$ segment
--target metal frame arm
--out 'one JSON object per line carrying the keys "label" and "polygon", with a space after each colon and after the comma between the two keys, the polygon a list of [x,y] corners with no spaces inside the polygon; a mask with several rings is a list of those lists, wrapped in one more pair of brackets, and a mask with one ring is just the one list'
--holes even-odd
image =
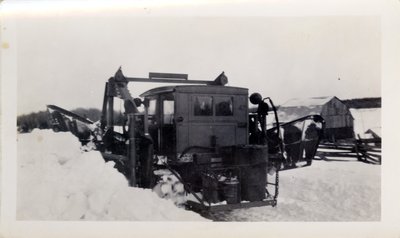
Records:
{"label": "metal frame arm", "polygon": [[205,80],[188,80],[187,74],[180,74],[158,73],[149,73],[149,78],[126,77],[123,74],[121,68],[119,68],[114,77],[116,82],[126,83],[131,82],[141,82],[164,83],[168,83],[191,84],[195,84],[216,85],[223,86],[228,83],[228,79],[223,72],[213,81]]}

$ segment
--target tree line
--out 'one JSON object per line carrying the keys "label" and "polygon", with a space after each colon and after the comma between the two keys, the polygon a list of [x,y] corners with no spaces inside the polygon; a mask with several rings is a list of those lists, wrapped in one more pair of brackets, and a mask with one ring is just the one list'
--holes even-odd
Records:
{"label": "tree line", "polygon": [[[17,117],[17,123],[18,131],[22,133],[29,132],[36,128],[41,129],[52,129],[52,126],[50,122],[50,116],[48,111],[41,111],[37,112],[33,112],[28,114],[21,115]],[[98,121],[101,117],[101,110],[94,108],[78,108],[70,111],[74,113],[89,119],[93,121]],[[124,119],[121,113],[115,111],[114,113],[115,123],[118,125],[122,125]]]}
{"label": "tree line", "polygon": [[380,108],[381,106],[381,97],[378,97],[374,98],[358,98],[354,99],[342,100],[343,103],[349,108],[354,108],[358,109],[363,108]]}

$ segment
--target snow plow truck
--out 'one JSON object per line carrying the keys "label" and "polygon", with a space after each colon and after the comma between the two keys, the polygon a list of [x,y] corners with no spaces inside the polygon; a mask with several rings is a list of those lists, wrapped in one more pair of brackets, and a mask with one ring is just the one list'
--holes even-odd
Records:
{"label": "snow plow truck", "polygon": [[[120,69],[106,82],[101,119],[95,122],[54,105],[47,106],[51,123],[57,126],[57,131],[70,131],[77,136],[86,150],[98,150],[106,161],[113,161],[117,170],[126,176],[131,186],[152,189],[162,197],[172,199],[176,205],[197,211],[215,211],[268,205],[276,207],[279,191],[279,172],[311,165],[319,143],[324,125],[324,119],[318,115],[311,115],[280,125],[276,107],[270,98],[264,98],[258,93],[249,94],[247,88],[226,86],[228,80],[223,71],[215,80],[189,80],[187,74],[149,73],[149,78],[135,78],[125,77]],[[139,97],[133,98],[128,89],[128,84],[133,82],[164,83],[170,86],[154,88],[143,93]],[[117,125],[115,117],[115,99],[123,100],[123,122]],[[271,115],[273,123],[267,123],[267,115]]]}

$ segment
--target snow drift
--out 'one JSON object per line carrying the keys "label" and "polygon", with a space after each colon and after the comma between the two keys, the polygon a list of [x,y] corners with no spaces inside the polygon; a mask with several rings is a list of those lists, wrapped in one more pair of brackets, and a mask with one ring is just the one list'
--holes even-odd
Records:
{"label": "snow drift", "polygon": [[198,214],[178,208],[171,201],[159,198],[155,193],[148,189],[133,188],[128,186],[128,182],[123,175],[113,168],[114,162],[105,162],[98,151],[80,152],[80,142],[71,134],[67,132],[54,133],[50,130],[34,130],[31,134],[18,134],[18,179],[17,202],[17,219],[30,220],[131,220],[155,221],[170,220],[176,221],[180,220],[191,221],[206,220]]}

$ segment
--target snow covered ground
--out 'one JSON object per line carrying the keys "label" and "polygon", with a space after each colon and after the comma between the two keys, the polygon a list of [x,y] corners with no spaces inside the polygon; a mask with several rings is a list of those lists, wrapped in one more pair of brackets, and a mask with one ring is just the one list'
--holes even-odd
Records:
{"label": "snow covered ground", "polygon": [[[68,133],[54,133],[49,130],[36,130],[31,133],[18,135],[18,173],[17,218],[27,220],[164,220],[202,220],[203,218],[192,212],[175,207],[171,201],[161,199],[149,190],[128,187],[127,182],[123,176],[114,169],[112,163],[105,163],[98,152],[83,152],[79,150],[80,144],[74,136]],[[280,193],[277,207],[262,207],[236,210],[229,212],[216,213],[209,217],[215,220],[238,221],[378,221],[380,217],[380,166],[361,163],[356,161],[340,162],[314,161],[311,167],[280,172]]]}
{"label": "snow covered ground", "polygon": [[236,210],[229,212],[223,212],[212,214],[211,218],[222,221],[379,221],[381,208],[380,166],[367,164],[355,161],[347,161],[340,162],[313,161],[312,166],[298,169],[284,171],[280,172],[280,190],[277,207],[262,207]]}
{"label": "snow covered ground", "polygon": [[129,187],[126,178],[113,168],[113,162],[105,163],[99,152],[80,152],[80,142],[72,134],[65,132],[55,133],[50,130],[35,130],[31,133],[18,135],[18,175],[17,198],[17,219],[26,220],[130,220],[153,221],[200,221],[205,219],[193,212],[178,208],[171,201],[162,199],[150,190]]}

